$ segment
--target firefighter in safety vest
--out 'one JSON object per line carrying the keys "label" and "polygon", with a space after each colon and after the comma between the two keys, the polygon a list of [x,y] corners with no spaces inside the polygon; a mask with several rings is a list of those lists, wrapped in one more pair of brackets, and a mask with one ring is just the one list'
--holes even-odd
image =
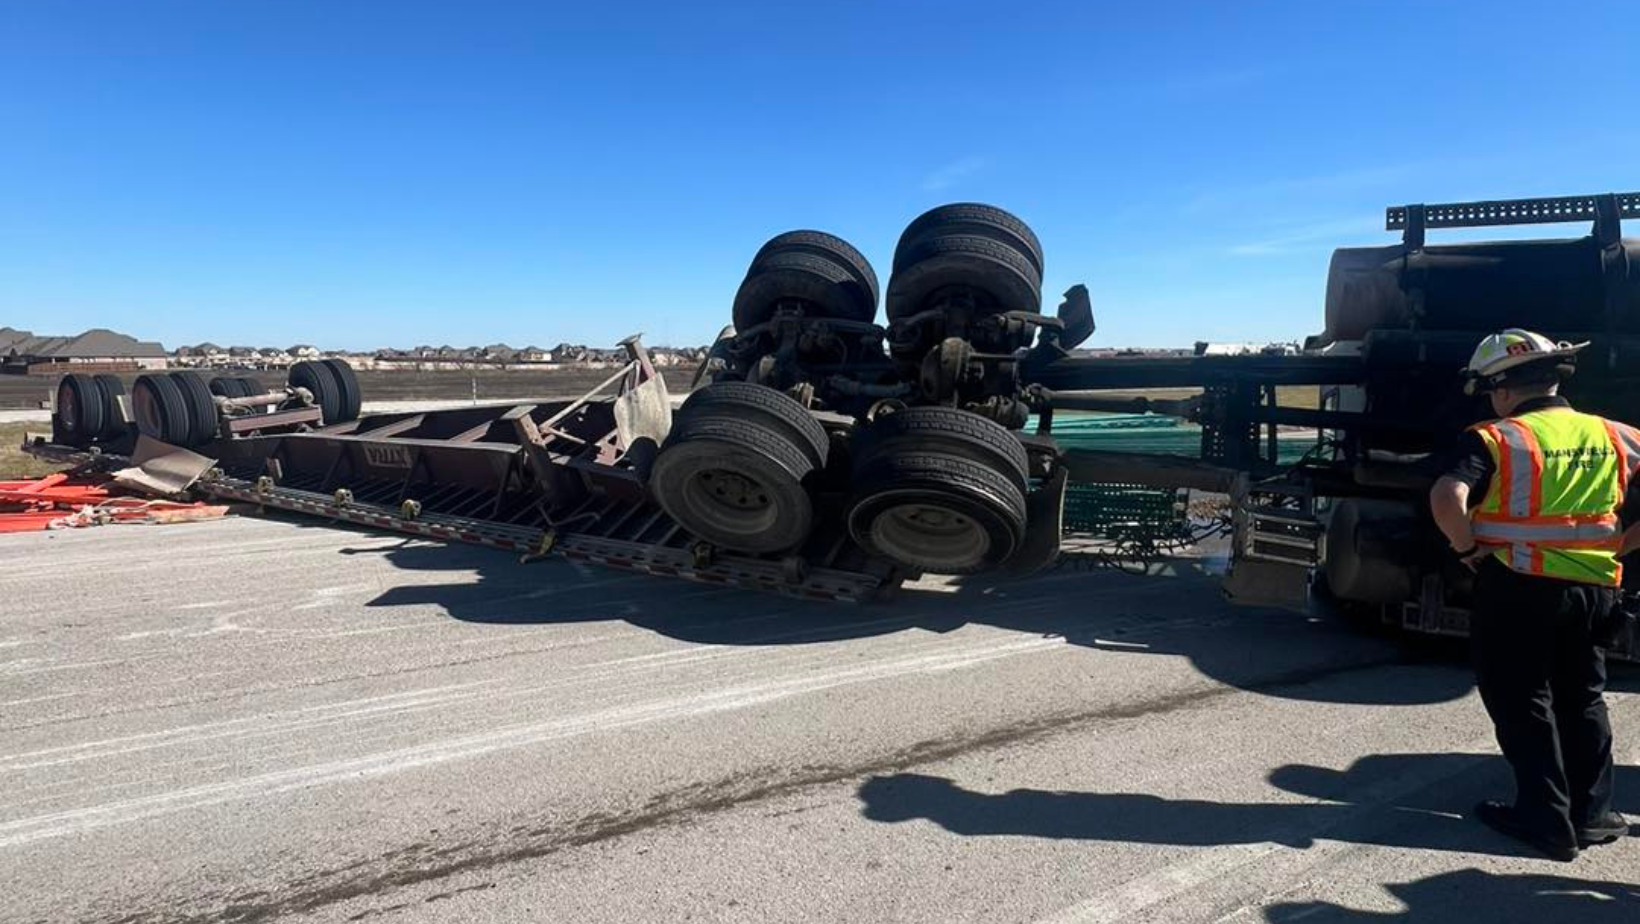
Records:
{"label": "firefighter in safety vest", "polygon": [[1475,809],[1478,820],[1559,860],[1574,860],[1579,849],[1616,840],[1628,833],[1627,821],[1613,810],[1612,736],[1603,694],[1607,675],[1600,640],[1620,614],[1623,560],[1640,542],[1640,429],[1576,411],[1557,393],[1584,344],[1557,343],[1530,331],[1510,329],[1483,339],[1466,368],[1466,393],[1487,393],[1498,419],[1470,428],[1430,496],[1433,517],[1460,559],[1476,572],[1470,629],[1479,691],[1516,782],[1515,803],[1484,802]]}

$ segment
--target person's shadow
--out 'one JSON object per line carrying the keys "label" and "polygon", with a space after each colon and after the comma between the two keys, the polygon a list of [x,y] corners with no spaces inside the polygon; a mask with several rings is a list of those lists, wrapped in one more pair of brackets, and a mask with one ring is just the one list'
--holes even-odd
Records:
{"label": "person's shadow", "polygon": [[1265,909],[1266,920],[1272,924],[1303,921],[1307,924],[1416,924],[1420,922],[1483,922],[1489,924],[1633,924],[1640,919],[1640,885],[1537,874],[1494,874],[1471,868],[1445,873],[1406,883],[1386,883],[1384,889],[1406,906],[1404,910],[1384,912],[1354,909],[1327,901],[1277,903]]}
{"label": "person's shadow", "polygon": [[[865,818],[890,823],[924,818],[953,833],[966,836],[1002,835],[1189,846],[1271,843],[1304,849],[1321,839],[1361,844],[1530,857],[1524,847],[1466,818],[1475,802],[1507,787],[1505,767],[1499,759],[1481,755],[1448,753],[1385,755],[1362,758],[1344,772],[1306,765],[1287,765],[1270,773],[1269,782],[1282,791],[1323,801],[1231,803],[1194,799],[1169,799],[1145,793],[1103,793],[1018,789],[998,794],[970,791],[942,777],[908,773],[869,778],[857,790]],[[1618,770],[1617,791],[1630,801],[1618,808],[1632,814],[1640,810],[1632,794],[1640,791],[1640,768],[1624,767]]]}

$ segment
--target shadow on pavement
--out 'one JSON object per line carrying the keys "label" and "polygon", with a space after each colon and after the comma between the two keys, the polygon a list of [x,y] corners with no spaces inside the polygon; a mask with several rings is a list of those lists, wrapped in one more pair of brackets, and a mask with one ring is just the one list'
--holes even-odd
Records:
{"label": "shadow on pavement", "polygon": [[1468,868],[1405,883],[1388,883],[1383,888],[1406,908],[1396,911],[1358,910],[1327,902],[1278,903],[1265,909],[1265,919],[1273,924],[1303,921],[1309,924],[1412,924],[1419,922],[1483,922],[1493,924],[1632,924],[1640,919],[1640,885],[1539,874],[1495,874]]}
{"label": "shadow on pavement", "polygon": [[[550,559],[522,566],[513,555],[477,548],[405,540],[391,545],[348,549],[343,554],[379,554],[407,572],[452,574],[451,580],[394,586],[372,601],[373,607],[436,606],[457,620],[495,625],[569,623],[617,619],[681,641],[728,645],[792,645],[869,637],[913,630],[947,632],[972,624],[1049,637],[1128,656],[1168,655],[1186,658],[1202,673],[1228,685],[1291,698],[1367,704],[1424,704],[1458,699],[1472,688],[1471,678],[1460,658],[1430,657],[1421,646],[1359,635],[1332,621],[1283,610],[1232,606],[1219,593],[1218,578],[1187,558],[1174,561],[1155,574],[1139,576],[1109,570],[1049,572],[1023,581],[991,583],[971,580],[934,590],[907,587],[891,601],[858,605],[818,602],[629,573]],[[1403,663],[1432,663],[1434,669],[1393,677],[1369,674],[1365,669]],[[1319,684],[1310,681],[1360,669],[1356,682]]]}
{"label": "shadow on pavement", "polygon": [[[1142,793],[1103,793],[1019,789],[997,794],[968,791],[949,779],[919,774],[900,774],[870,778],[858,790],[865,818],[888,823],[924,819],[962,836],[1002,835],[1182,846],[1210,846],[1269,843],[1307,849],[1317,840],[1430,850],[1494,854],[1502,856],[1536,856],[1518,844],[1465,817],[1476,802],[1508,793],[1506,769],[1500,757],[1451,753],[1385,755],[1362,758],[1345,771],[1291,764],[1271,772],[1268,783],[1284,792],[1328,801],[1239,803],[1168,799]],[[1640,815],[1640,768],[1618,768],[1619,811]]]}

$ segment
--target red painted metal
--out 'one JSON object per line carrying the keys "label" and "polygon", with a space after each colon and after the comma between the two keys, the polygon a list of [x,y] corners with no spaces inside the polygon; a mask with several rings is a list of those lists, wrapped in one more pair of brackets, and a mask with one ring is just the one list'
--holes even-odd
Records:
{"label": "red painted metal", "polygon": [[148,500],[117,494],[118,488],[110,490],[110,480],[106,475],[77,472],[57,473],[33,480],[0,482],[0,533],[38,531],[60,526],[81,526],[121,522],[173,521],[201,515],[220,515],[226,508],[210,508],[203,504]]}
{"label": "red painted metal", "polygon": [[0,505],[48,505],[52,504],[71,505],[96,504],[107,500],[112,496],[106,488],[107,476],[93,476],[64,473],[55,473],[36,480],[0,482]]}

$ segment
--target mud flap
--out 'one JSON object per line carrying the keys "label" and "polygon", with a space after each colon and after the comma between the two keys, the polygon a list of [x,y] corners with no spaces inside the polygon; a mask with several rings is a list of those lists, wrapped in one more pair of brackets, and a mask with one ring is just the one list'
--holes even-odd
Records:
{"label": "mud flap", "polygon": [[1026,534],[1020,549],[1008,560],[1002,572],[1009,577],[1026,577],[1052,565],[1059,559],[1063,531],[1063,515],[1069,472],[1063,465],[1055,465],[1053,472],[1043,481],[1038,489],[1027,496]]}
{"label": "mud flap", "polygon": [[1222,591],[1227,600],[1238,605],[1280,608],[1303,612],[1310,608],[1309,596],[1311,569],[1292,564],[1243,558],[1233,562],[1222,583]]}

